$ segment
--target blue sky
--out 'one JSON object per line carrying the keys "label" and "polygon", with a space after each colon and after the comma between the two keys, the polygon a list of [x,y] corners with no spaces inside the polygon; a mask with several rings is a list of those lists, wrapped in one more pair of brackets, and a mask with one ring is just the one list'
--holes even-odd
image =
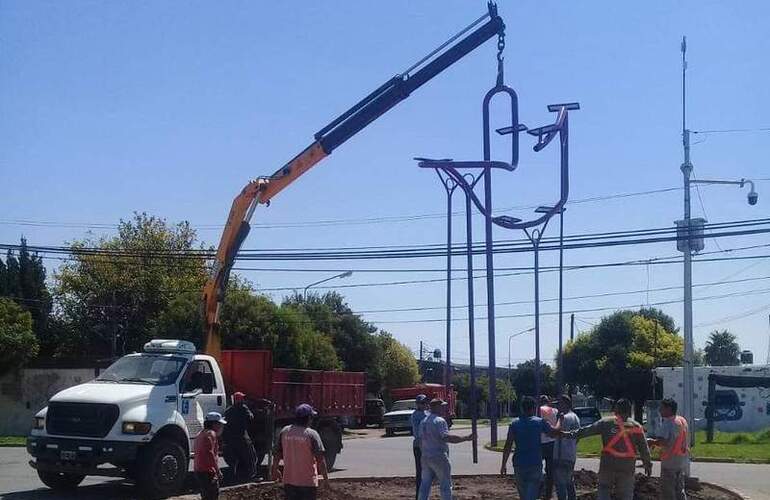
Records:
{"label": "blue sky", "polygon": [[[85,236],[88,224],[112,224],[138,210],[199,226],[202,241],[215,244],[233,197],[250,178],[271,173],[311,142],[313,133],[391,76],[405,68],[485,11],[485,3],[466,1],[422,2],[49,2],[1,0],[0,5],[0,170],[4,181],[0,241],[14,243],[24,234],[31,244],[58,244]],[[499,4],[507,25],[506,80],[519,94],[521,121],[532,127],[550,122],[546,104],[578,100],[583,108],[571,116],[572,200],[674,187],[681,184],[680,39],[686,33],[689,44],[689,126],[696,130],[770,127],[770,74],[767,69],[769,4],[765,2],[649,2],[632,6],[621,2],[519,2]],[[255,225],[245,248],[287,248],[440,243],[444,240],[445,221],[438,216],[417,221],[271,227],[285,223],[443,213],[445,197],[433,174],[417,168],[413,156],[481,158],[481,98],[495,81],[495,43],[490,41],[359,134],[254,216]],[[768,349],[769,286],[762,280],[695,288],[695,298],[733,293],[736,297],[695,302],[695,342],[701,346],[712,328],[730,328],[761,362]],[[681,266],[669,265],[566,272],[565,297],[638,290],[642,293],[565,301],[565,310],[645,304],[681,298],[681,290],[645,291],[681,285]],[[681,217],[681,192],[674,192],[571,205],[565,220],[567,234],[666,226]],[[692,154],[697,178],[770,178],[770,132],[697,135]],[[553,198],[557,157],[553,150],[535,154],[525,137],[518,171],[495,179],[495,205],[500,207],[537,205]],[[240,272],[260,288],[300,287],[341,270],[361,268],[443,268],[443,259],[413,261],[244,263],[248,267],[321,268],[330,272]],[[444,284],[339,288],[356,311],[444,305]],[[749,208],[743,191],[728,187],[703,187],[700,192],[710,222],[767,217],[770,182],[759,181],[760,204]],[[416,350],[421,339],[431,346],[444,346],[442,322],[402,323],[398,321],[442,318],[442,309],[419,312],[389,312],[364,314]],[[676,255],[672,243],[568,252],[567,265]],[[770,262],[763,260],[696,264],[695,284],[770,275]],[[496,301],[532,300],[531,276],[499,277]],[[336,286],[440,277],[442,273],[358,272]],[[532,318],[498,319],[498,364],[507,364],[508,334],[531,327]],[[456,361],[467,361],[467,323],[456,322],[453,331]],[[556,349],[556,317],[542,318],[544,359]],[[513,363],[533,356],[532,336],[522,335],[511,341]],[[720,240],[721,249],[768,243],[765,235]],[[530,266],[529,254],[498,256],[498,267]],[[477,324],[477,362],[486,363],[486,321]],[[497,307],[500,315],[531,314],[531,303]],[[555,297],[556,274],[543,275],[543,299]],[[587,330],[603,313],[577,313],[579,330]],[[18,219],[66,223],[43,227],[12,223]],[[455,305],[465,304],[464,282],[456,282]],[[681,303],[661,307],[680,322]],[[485,303],[484,282],[477,280],[477,303]],[[543,255],[542,265],[554,265],[556,255]],[[694,190],[693,215],[703,211]],[[520,238],[498,229],[495,238]],[[554,311],[555,302],[545,302],[542,311]],[[761,249],[731,255],[766,253]],[[464,231],[458,217],[455,233]],[[707,241],[708,252],[720,249]]]}

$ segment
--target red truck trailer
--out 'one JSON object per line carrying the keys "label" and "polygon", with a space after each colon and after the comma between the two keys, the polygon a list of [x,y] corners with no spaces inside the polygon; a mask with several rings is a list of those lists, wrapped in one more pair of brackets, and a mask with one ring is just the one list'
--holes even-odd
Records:
{"label": "red truck trailer", "polygon": [[426,383],[424,384],[419,384],[410,387],[396,388],[390,391],[391,396],[394,401],[398,400],[413,399],[420,394],[426,395],[429,399],[440,398],[448,403],[448,408],[447,415],[450,419],[455,417],[456,393],[451,385],[447,391],[447,386],[440,384]]}
{"label": "red truck trailer", "polygon": [[342,427],[340,419],[350,417],[357,421],[364,417],[366,389],[365,373],[289,369],[272,367],[272,352],[264,350],[226,350],[222,352],[220,365],[230,393],[241,392],[246,395],[246,400],[255,415],[255,423],[250,432],[259,456],[263,457],[270,452],[275,434],[279,429],[292,421],[295,407],[303,402],[312,405],[319,414],[312,425],[320,434],[326,449],[327,464],[331,469],[342,446]]}

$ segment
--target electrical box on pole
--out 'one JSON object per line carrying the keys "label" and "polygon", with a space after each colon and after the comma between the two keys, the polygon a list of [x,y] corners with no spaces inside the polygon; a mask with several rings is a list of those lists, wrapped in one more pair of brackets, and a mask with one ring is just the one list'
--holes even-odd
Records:
{"label": "electrical box on pole", "polygon": [[[690,218],[690,239],[689,248],[691,252],[696,253],[701,251],[705,248],[704,235],[704,226],[707,221],[702,218]],[[677,227],[677,250],[681,252],[686,252],[688,247],[687,242],[687,225],[686,220],[677,220],[675,223]]]}

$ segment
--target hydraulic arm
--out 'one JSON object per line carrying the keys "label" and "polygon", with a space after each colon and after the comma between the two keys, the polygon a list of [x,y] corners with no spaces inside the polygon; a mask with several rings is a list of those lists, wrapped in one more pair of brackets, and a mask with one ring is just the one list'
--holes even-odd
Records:
{"label": "hydraulic arm", "polygon": [[219,315],[224,299],[230,272],[238,252],[250,229],[249,223],[257,204],[268,204],[273,197],[350,138],[406,98],[414,91],[494,36],[502,36],[505,28],[503,21],[498,15],[496,5],[490,2],[487,13],[403,73],[396,75],[315,134],[315,141],[269,177],[260,177],[248,183],[234,200],[219,244],[210,276],[204,287],[203,299],[205,323],[205,352],[218,359],[221,351],[221,334],[219,328]]}

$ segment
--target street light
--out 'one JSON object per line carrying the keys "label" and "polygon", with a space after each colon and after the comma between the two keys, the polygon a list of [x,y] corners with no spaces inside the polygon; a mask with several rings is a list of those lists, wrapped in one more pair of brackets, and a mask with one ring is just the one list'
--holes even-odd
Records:
{"label": "street light", "polygon": [[317,285],[330,281],[334,279],[350,277],[353,273],[353,271],[347,271],[342,273],[341,273],[307,285],[304,289],[303,296],[303,300],[307,300],[307,293],[310,288]]}

